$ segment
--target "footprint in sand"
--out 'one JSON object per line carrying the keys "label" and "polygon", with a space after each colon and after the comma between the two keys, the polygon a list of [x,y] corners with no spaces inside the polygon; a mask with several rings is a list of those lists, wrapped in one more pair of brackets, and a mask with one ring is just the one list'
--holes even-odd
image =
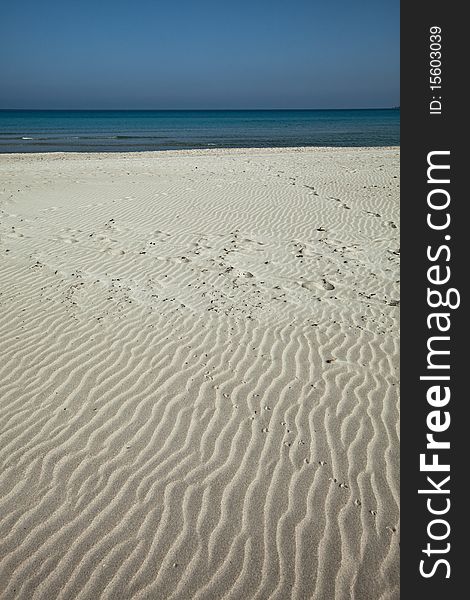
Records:
{"label": "footprint in sand", "polygon": [[6,237],[13,238],[23,238],[25,237],[23,233],[19,232],[18,232],[13,229],[14,230],[7,234],[6,233]]}
{"label": "footprint in sand", "polygon": [[318,289],[319,287],[319,286],[316,282],[310,281],[305,281],[307,282],[302,282],[301,286],[306,289],[310,291],[314,291]]}
{"label": "footprint in sand", "polygon": [[334,289],[336,287],[325,279],[322,279],[321,283],[319,283],[312,281],[306,281],[301,283],[302,287],[310,291],[314,291],[321,288],[330,291]]}
{"label": "footprint in sand", "polygon": [[329,282],[325,279],[322,279],[322,283],[325,290],[331,290],[335,289],[335,286]]}

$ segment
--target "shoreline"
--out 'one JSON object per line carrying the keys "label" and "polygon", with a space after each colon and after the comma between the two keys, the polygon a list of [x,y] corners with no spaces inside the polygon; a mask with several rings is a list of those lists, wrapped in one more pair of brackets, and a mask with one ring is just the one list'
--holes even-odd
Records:
{"label": "shoreline", "polygon": [[38,156],[47,157],[52,156],[65,158],[69,156],[82,157],[98,155],[104,155],[109,158],[121,155],[130,158],[134,156],[143,158],[157,154],[171,155],[173,154],[177,156],[185,154],[194,155],[213,155],[218,153],[225,155],[231,152],[235,154],[240,154],[253,152],[262,154],[290,152],[333,151],[331,152],[354,151],[368,151],[375,150],[400,151],[400,146],[393,145],[391,146],[310,146],[238,147],[196,148],[179,149],[157,150],[151,150],[95,151],[65,151],[31,152],[15,152],[7,153],[0,152],[0,160],[2,157],[29,156]]}

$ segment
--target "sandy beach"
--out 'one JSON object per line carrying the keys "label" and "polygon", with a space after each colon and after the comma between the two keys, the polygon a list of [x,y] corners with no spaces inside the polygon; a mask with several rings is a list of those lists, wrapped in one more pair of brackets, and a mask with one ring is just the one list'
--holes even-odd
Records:
{"label": "sandy beach", "polygon": [[0,598],[28,600],[220,600],[386,600],[399,598],[399,370],[399,149],[394,147],[207,150],[129,153],[0,154]]}

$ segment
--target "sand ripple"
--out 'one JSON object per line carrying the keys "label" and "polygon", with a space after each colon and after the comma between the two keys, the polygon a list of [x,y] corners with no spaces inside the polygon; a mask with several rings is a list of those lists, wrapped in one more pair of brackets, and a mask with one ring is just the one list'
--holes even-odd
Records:
{"label": "sand ripple", "polygon": [[307,149],[147,153],[131,155],[14,155],[1,158],[0,311],[0,589],[2,599],[129,599],[378,600],[398,598],[398,316],[399,310],[398,153],[396,149]]}

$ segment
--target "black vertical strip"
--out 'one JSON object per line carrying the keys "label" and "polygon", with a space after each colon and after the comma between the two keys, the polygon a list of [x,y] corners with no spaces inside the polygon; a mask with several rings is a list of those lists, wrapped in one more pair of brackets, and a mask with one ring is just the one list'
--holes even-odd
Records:
{"label": "black vertical strip", "polygon": [[[467,578],[470,573],[465,542],[469,531],[467,509],[470,504],[466,488],[470,478],[469,458],[470,432],[466,415],[470,398],[464,382],[465,375],[470,372],[470,353],[467,303],[469,274],[467,241],[470,237],[466,216],[470,200],[463,183],[470,167],[465,165],[468,153],[463,147],[463,137],[468,128],[465,93],[467,82],[470,35],[466,26],[461,3],[430,0],[422,3],[401,3],[401,214],[402,326],[401,349],[402,380],[401,419],[401,598],[452,599],[468,596]],[[427,289],[442,293],[444,303],[447,293],[453,306],[460,295],[460,307],[429,306]],[[424,453],[428,464],[435,458],[439,465],[450,465],[450,471],[422,471],[419,456]],[[433,169],[429,183],[427,175],[429,152],[450,151],[449,155],[433,155],[432,162],[450,166],[450,170]],[[428,449],[426,434],[433,434],[433,440],[450,443],[450,449]],[[430,370],[427,344],[433,336],[442,338],[430,341],[432,348],[451,353],[431,356],[431,362],[439,367]],[[430,63],[440,59],[441,89],[431,90],[431,77],[437,77],[438,62]],[[450,198],[449,206],[441,210],[429,208],[428,195],[432,190],[431,203],[444,205],[448,194]],[[450,217],[449,227],[437,230],[427,224],[428,214],[434,223],[441,226]],[[450,380],[420,380],[420,376],[449,376]],[[450,272],[450,280],[444,283],[430,283],[429,277],[442,281]],[[435,387],[431,400],[437,400],[434,406],[427,400],[430,387]],[[429,36],[441,29],[439,42]],[[445,404],[445,386],[450,390],[450,400]],[[430,513],[430,509],[437,511],[449,510],[439,515]],[[438,322],[443,329],[450,323],[449,331],[439,331]],[[431,299],[437,305],[439,296],[436,292]],[[428,426],[443,428],[438,434]],[[418,489],[432,491],[419,495]],[[447,417],[451,419],[449,427],[445,428]],[[433,49],[442,54],[431,55]]]}

